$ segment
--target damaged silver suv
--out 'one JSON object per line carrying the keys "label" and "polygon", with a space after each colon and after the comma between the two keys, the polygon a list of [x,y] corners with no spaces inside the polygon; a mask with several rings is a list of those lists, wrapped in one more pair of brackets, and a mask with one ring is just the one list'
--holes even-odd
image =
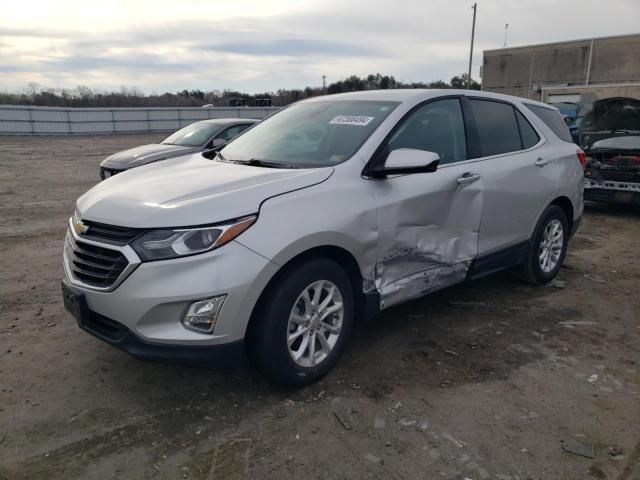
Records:
{"label": "damaged silver suv", "polygon": [[82,329],[139,358],[217,366],[247,351],[262,371],[277,382],[301,386],[319,379],[336,364],[350,337],[357,319],[448,286],[514,266],[528,283],[543,284],[553,279],[562,264],[570,235],[577,229],[583,210],[583,168],[577,146],[559,137],[538,115],[561,118],[558,110],[537,102],[489,93],[451,90],[388,90],[351,93],[310,99],[292,105],[260,123],[213,156],[198,154],[130,170],[100,183],[79,198],[65,241],[63,292],[65,304]]}

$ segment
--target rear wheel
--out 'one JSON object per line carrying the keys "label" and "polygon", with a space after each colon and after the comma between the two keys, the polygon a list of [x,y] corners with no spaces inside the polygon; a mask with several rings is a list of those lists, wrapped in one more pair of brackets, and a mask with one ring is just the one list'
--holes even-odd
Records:
{"label": "rear wheel", "polygon": [[547,208],[540,219],[535,229],[526,259],[520,267],[520,274],[523,280],[532,284],[546,284],[555,278],[565,258],[569,235],[569,228],[567,219],[563,210],[559,207],[552,205]]}
{"label": "rear wheel", "polygon": [[268,296],[259,311],[250,344],[258,367],[270,378],[279,383],[294,386],[303,386],[318,380],[332,369],[346,346],[354,326],[354,310],[353,289],[347,273],[332,260],[317,258],[295,266],[285,272],[268,292]]}

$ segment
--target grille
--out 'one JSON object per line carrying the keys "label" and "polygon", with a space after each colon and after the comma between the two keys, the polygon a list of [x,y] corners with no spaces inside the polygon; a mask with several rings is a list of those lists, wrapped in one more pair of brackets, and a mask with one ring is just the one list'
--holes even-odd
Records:
{"label": "grille", "polygon": [[637,173],[637,171],[608,170],[607,170],[600,169],[599,172],[605,180],[621,182],[640,182],[640,174]]}
{"label": "grille", "polygon": [[89,244],[81,241],[77,241],[68,233],[65,247],[67,251],[68,265],[72,272],[74,277],[87,285],[100,288],[107,288],[111,286],[122,273],[128,265],[128,261],[124,255],[118,251]]}
{"label": "grille", "polygon": [[114,341],[118,341],[124,338],[128,332],[128,329],[123,325],[109,318],[93,312],[92,311],[88,319],[84,322],[83,327],[88,330],[99,336],[102,336]]}
{"label": "grille", "polygon": [[83,223],[89,228],[86,233],[82,234],[83,238],[119,245],[125,245],[146,231],[147,230],[132,228],[115,226],[84,220]]}

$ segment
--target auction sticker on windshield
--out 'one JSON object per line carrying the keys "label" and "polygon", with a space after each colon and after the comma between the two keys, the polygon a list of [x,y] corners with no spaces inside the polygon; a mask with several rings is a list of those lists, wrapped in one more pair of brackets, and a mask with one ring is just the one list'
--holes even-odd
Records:
{"label": "auction sticker on windshield", "polygon": [[340,115],[333,118],[329,123],[336,125],[346,125],[365,126],[369,124],[375,117],[364,116],[348,115]]}

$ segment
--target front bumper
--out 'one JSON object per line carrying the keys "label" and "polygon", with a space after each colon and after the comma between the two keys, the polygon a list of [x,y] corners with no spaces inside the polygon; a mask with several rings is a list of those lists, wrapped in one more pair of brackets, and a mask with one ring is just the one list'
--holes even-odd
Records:
{"label": "front bumper", "polygon": [[124,325],[90,310],[87,304],[85,295],[71,286],[63,279],[62,287],[65,306],[75,318],[80,328],[103,341],[139,359],[153,362],[226,368],[237,366],[244,359],[244,343],[240,341],[214,346],[196,346],[159,344],[146,341],[136,335]]}
{"label": "front bumper", "polygon": [[584,186],[584,199],[591,201],[610,203],[640,204],[640,183],[623,182],[611,181],[607,180],[600,182],[586,178]]}
{"label": "front bumper", "polygon": [[[72,275],[66,250],[64,256],[65,280],[73,290],[82,294],[88,310],[98,318],[105,318],[123,327],[131,335],[125,343],[135,342],[138,346],[136,350],[144,350],[140,345],[150,344],[171,346],[174,351],[176,347],[208,347],[234,343],[242,341],[255,304],[264,288],[278,267],[273,263],[233,240],[219,249],[202,254],[168,260],[139,263],[113,290],[101,290],[85,285]],[[220,295],[226,295],[212,334],[201,333],[185,328],[181,322],[191,303]],[[77,239],[85,240],[70,232]],[[110,247],[116,249],[130,247]]]}
{"label": "front bumper", "polygon": [[124,171],[126,170],[124,169],[117,169],[104,167],[100,167],[100,176],[101,180],[105,180],[105,179],[115,175]]}

